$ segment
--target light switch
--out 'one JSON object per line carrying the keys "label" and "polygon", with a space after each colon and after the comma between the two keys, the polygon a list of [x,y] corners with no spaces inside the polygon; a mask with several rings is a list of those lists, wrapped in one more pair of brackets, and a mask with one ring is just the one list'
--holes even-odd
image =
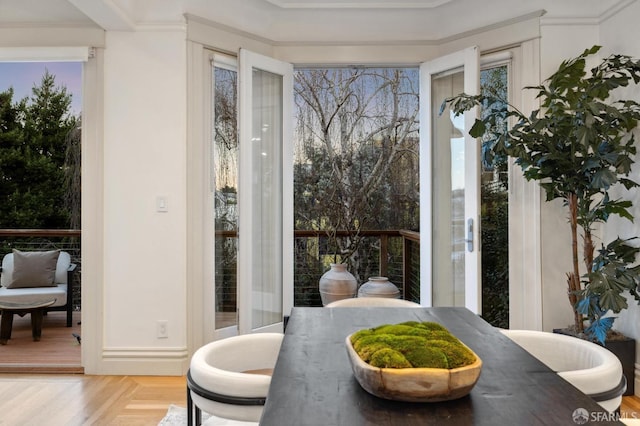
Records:
{"label": "light switch", "polygon": [[166,196],[158,196],[156,199],[156,208],[157,212],[168,212],[168,200]]}

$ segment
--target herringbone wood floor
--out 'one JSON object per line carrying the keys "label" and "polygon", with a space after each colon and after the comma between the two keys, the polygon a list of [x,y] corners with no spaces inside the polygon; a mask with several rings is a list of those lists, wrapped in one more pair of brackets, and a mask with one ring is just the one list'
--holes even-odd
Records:
{"label": "herringbone wood floor", "polygon": [[[23,375],[0,375],[0,425],[15,426],[31,425],[64,426],[87,425],[128,425],[135,426],[157,425],[171,404],[186,406],[185,377],[96,376],[72,375]],[[624,397],[622,417],[640,418],[640,397]]]}
{"label": "herringbone wood floor", "polygon": [[640,419],[640,398],[636,396],[625,396],[622,403],[621,410],[621,417],[636,419]]}
{"label": "herringbone wood floor", "polygon": [[[89,425],[127,425],[136,426],[157,425],[171,404],[186,406],[186,383],[184,377],[99,376],[71,375],[6,375],[0,375],[0,425],[13,426],[33,425],[62,426]],[[621,416],[629,418],[640,418],[640,397],[624,397]]]}
{"label": "herringbone wood floor", "polygon": [[33,425],[62,426],[89,425],[155,425],[164,417],[170,404],[174,404],[186,407],[186,382],[184,377],[99,376],[71,375],[7,375],[0,375],[0,425],[13,426]]}

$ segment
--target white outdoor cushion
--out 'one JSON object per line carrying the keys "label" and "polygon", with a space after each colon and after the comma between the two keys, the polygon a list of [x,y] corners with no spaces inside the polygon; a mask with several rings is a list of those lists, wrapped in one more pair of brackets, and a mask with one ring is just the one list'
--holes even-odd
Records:
{"label": "white outdoor cushion", "polygon": [[[500,330],[508,337],[585,394],[595,394],[608,391],[617,387],[622,377],[622,366],[618,358],[610,351],[594,343],[570,336],[555,333],[527,330]],[[621,405],[622,395],[611,400],[598,402],[601,406],[611,413]]]}
{"label": "white outdoor cushion", "polygon": [[0,300],[4,302],[37,304],[46,302],[54,299],[56,300],[52,307],[62,306],[66,305],[67,299],[67,284],[60,284],[54,287],[38,287],[24,288],[8,289],[4,287],[0,287]]}

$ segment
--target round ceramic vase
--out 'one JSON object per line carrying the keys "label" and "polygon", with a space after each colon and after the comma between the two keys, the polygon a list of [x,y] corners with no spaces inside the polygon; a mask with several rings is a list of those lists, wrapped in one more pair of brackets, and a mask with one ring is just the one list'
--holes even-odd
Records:
{"label": "round ceramic vase", "polygon": [[326,305],[334,301],[355,297],[357,289],[357,282],[354,276],[346,270],[346,264],[331,264],[331,269],[323,274],[319,282],[319,289],[323,305]]}
{"label": "round ceramic vase", "polygon": [[400,298],[400,292],[396,285],[390,282],[387,277],[370,277],[368,281],[362,285],[358,291],[358,297],[368,297],[391,298]]}

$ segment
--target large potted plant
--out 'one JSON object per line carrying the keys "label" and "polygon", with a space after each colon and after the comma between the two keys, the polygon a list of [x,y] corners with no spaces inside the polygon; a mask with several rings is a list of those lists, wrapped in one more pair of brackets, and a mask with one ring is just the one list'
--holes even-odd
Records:
{"label": "large potted plant", "polygon": [[[510,156],[522,168],[525,179],[539,181],[546,194],[546,200],[562,199],[567,208],[571,234],[572,270],[567,273],[568,296],[573,309],[575,330],[603,343],[615,319],[610,315],[628,307],[624,294],[627,290],[639,302],[640,266],[632,266],[640,249],[635,241],[618,238],[601,247],[597,256],[593,233],[596,224],[605,222],[614,214],[632,221],[631,201],[611,197],[611,190],[620,184],[629,190],[640,185],[629,177],[636,152],[634,131],[640,119],[640,104],[632,100],[611,100],[610,95],[614,89],[640,83],[640,61],[624,55],[611,55],[587,72],[586,68],[587,58],[599,52],[600,46],[594,46],[575,58],[562,62],[557,71],[540,85],[526,88],[536,90],[541,108],[526,115],[491,92],[473,96],[461,94],[445,100],[441,108],[441,114],[448,104],[456,115],[480,105],[484,110],[469,132],[473,137],[482,138],[484,160],[493,163]],[[579,229],[581,229],[584,270],[580,269]],[[499,130],[507,120],[516,123],[504,131]]]}

